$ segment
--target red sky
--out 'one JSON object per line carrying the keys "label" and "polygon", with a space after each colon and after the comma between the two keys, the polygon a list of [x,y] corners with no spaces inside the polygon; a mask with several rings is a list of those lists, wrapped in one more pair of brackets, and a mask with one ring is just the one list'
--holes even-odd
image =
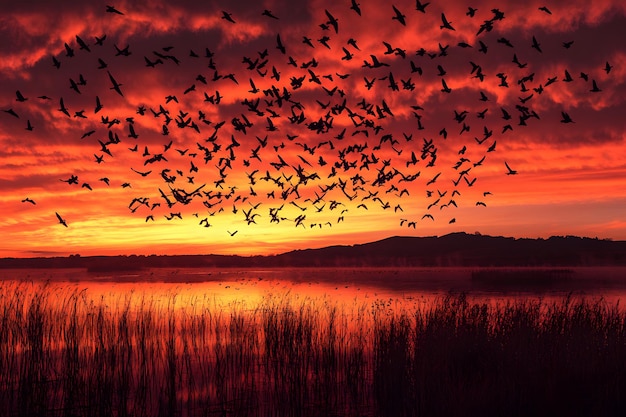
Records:
{"label": "red sky", "polygon": [[[209,253],[266,254],[301,248],[366,242],[394,235],[430,236],[459,231],[520,237],[575,235],[626,240],[626,118],[626,55],[622,37],[626,11],[623,1],[474,2],[472,16],[465,1],[433,1],[420,13],[414,1],[395,1],[394,6],[406,18],[403,26],[390,3],[360,0],[360,16],[348,1],[170,2],[156,0],[142,6],[129,2],[10,2],[0,18],[0,140],[0,203],[2,208],[0,256]],[[455,30],[443,28],[442,13]],[[277,35],[285,48],[284,55],[277,47]],[[373,69],[373,56],[384,65]],[[59,111],[61,98],[69,116]],[[107,12],[108,4],[124,14]],[[505,162],[518,174],[509,176]],[[222,18],[227,11],[235,23]],[[103,107],[96,112],[96,96]]]}

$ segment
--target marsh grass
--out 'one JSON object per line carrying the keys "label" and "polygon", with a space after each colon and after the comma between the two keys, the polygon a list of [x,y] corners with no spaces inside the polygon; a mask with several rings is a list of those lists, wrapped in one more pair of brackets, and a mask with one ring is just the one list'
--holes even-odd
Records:
{"label": "marsh grass", "polygon": [[259,304],[249,305],[242,301],[221,304],[209,295],[197,294],[185,298],[170,290],[94,297],[74,286],[8,282],[0,285],[0,408],[9,416],[442,416],[484,415],[489,416],[622,415],[626,402],[626,315],[617,304],[571,297],[548,301],[530,298],[504,302],[470,300],[465,294],[450,295],[425,304],[385,299],[368,303],[340,301],[327,296],[308,298],[294,293],[268,294]]}

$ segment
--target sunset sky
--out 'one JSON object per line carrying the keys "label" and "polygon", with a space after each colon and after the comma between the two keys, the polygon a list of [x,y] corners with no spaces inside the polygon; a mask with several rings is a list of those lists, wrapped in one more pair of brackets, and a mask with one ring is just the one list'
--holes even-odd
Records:
{"label": "sunset sky", "polygon": [[529,238],[570,235],[626,240],[626,49],[623,44],[626,4],[622,0],[591,1],[432,1],[421,12],[413,0],[390,3],[362,0],[354,8],[351,0],[199,2],[195,1],[99,2],[33,0],[5,3],[0,21],[0,186],[0,257],[181,253],[270,254],[300,248],[368,242],[394,235],[429,236],[461,231]]}

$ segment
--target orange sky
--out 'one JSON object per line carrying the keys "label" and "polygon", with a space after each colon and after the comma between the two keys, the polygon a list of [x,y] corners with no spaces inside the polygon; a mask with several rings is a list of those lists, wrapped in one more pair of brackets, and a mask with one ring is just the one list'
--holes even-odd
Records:
{"label": "orange sky", "polygon": [[[0,203],[2,208],[0,256],[39,256],[194,253],[269,254],[300,248],[359,243],[396,235],[432,236],[459,231],[520,237],[575,235],[626,240],[626,121],[626,58],[621,37],[626,19],[626,6],[620,0],[592,2],[584,0],[503,3],[501,9],[477,0],[473,17],[462,1],[431,2],[422,14],[411,0],[393,3],[406,18],[403,26],[389,3],[361,0],[359,16],[349,0],[293,2],[168,2],[156,0],[143,7],[123,0],[114,5],[122,14],[107,12],[106,2],[36,2],[8,4],[0,20],[0,56]],[[455,30],[442,28],[442,12]],[[223,19],[223,11],[231,14],[235,24]],[[277,47],[277,34],[285,48],[284,55]],[[70,117],[59,111],[61,98]],[[385,65],[372,69],[373,57]],[[517,174],[508,176],[505,161]],[[66,221],[68,228],[59,223],[56,212]],[[122,96],[111,87],[118,82]],[[77,175],[76,185],[65,182]],[[103,107],[96,112],[96,96]]]}

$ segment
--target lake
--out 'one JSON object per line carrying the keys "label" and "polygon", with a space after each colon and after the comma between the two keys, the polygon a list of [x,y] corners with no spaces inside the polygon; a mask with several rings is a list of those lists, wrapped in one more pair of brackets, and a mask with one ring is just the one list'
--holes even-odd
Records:
{"label": "lake", "polygon": [[323,295],[340,299],[370,299],[378,297],[410,300],[415,298],[464,292],[473,297],[515,298],[520,297],[557,296],[571,294],[615,300],[626,297],[626,267],[542,267],[538,268],[502,267],[375,268],[301,268],[245,269],[223,268],[157,268],[134,271],[105,271],[89,272],[85,269],[10,269],[0,270],[0,275],[3,281],[16,281],[49,282],[57,284],[74,285],[94,293],[102,290],[125,292],[132,289],[139,292],[161,290],[211,294],[215,297],[253,299],[258,300],[266,293],[285,291],[310,295]]}
{"label": "lake", "polygon": [[618,415],[623,412],[626,368],[626,313],[619,302],[625,295],[624,268],[395,268],[247,269],[149,269],[136,271],[38,270],[3,270],[0,286],[0,406],[14,416],[131,416],[286,416],[346,415],[350,416],[475,415],[479,412],[491,415]]}

